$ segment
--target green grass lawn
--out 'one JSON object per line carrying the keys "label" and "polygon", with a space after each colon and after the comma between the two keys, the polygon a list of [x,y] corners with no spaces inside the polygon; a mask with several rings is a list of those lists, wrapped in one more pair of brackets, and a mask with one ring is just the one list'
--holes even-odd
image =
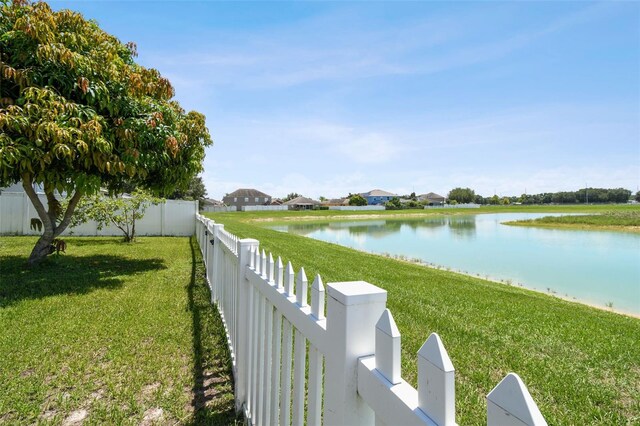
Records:
{"label": "green grass lawn", "polygon": [[[456,369],[456,402],[457,422],[462,425],[486,424],[486,395],[509,371],[519,373],[550,425],[640,425],[640,320],[566,301],[547,295],[515,287],[390,259],[299,236],[277,232],[263,227],[269,222],[251,222],[247,219],[266,219],[272,215],[262,213],[209,214],[231,232],[243,238],[257,238],[264,249],[291,261],[296,269],[303,265],[310,279],[319,272],[326,282],[364,280],[388,290],[388,305],[402,334],[403,377],[415,386],[417,381],[416,352],[431,332],[437,332],[442,338]],[[326,212],[319,214],[277,212],[274,218],[325,216]]]}
{"label": "green grass lawn", "polygon": [[626,210],[612,210],[606,211],[596,214],[591,214],[572,216],[548,216],[537,219],[507,222],[510,225],[542,227],[561,228],[605,230],[616,230],[632,232],[640,232],[640,209],[628,209]]}
{"label": "green grass lawn", "polygon": [[607,212],[635,212],[640,213],[640,204],[635,205],[625,204],[602,204],[600,205],[520,205],[498,206],[483,206],[475,209],[461,208],[447,208],[365,211],[314,210],[306,211],[264,211],[246,212],[216,213],[212,215],[223,220],[227,218],[233,221],[237,220],[248,221],[267,221],[271,223],[282,223],[293,220],[303,220],[311,222],[322,222],[340,220],[349,220],[382,217],[386,220],[401,219],[411,217],[450,214],[463,215],[489,213],[558,213],[591,214]]}
{"label": "green grass lawn", "polygon": [[187,238],[141,238],[134,244],[121,243],[119,238],[67,238],[67,254],[49,256],[44,264],[34,269],[25,269],[26,259],[36,239],[30,237],[1,237],[0,243],[0,424],[60,423],[81,418],[92,424],[137,424],[155,422],[166,424],[234,424],[233,384],[226,341],[217,311],[210,304],[198,247]]}

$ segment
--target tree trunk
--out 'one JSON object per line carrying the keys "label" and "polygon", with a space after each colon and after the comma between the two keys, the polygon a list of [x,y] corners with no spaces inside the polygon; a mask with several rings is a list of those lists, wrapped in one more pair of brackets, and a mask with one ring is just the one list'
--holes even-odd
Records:
{"label": "tree trunk", "polygon": [[28,265],[31,266],[38,264],[52,252],[50,249],[54,239],[62,233],[70,223],[71,217],[82,195],[81,190],[76,190],[69,203],[61,222],[57,225],[57,215],[53,206],[54,202],[57,202],[52,191],[46,191],[46,195],[50,205],[48,206],[49,210],[47,211],[32,186],[32,179],[30,175],[26,174],[22,176],[22,182],[25,192],[31,201],[44,227],[44,233],[37,242],[32,251],[28,260]]}
{"label": "tree trunk", "polygon": [[28,260],[28,265],[33,266],[39,263],[51,253],[50,249],[52,245],[54,239],[52,234],[44,233],[39,239],[33,249]]}

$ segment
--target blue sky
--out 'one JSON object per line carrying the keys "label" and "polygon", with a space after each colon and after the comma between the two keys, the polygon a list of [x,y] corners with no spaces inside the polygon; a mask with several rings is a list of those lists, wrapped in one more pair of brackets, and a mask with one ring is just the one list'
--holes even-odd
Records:
{"label": "blue sky", "polygon": [[253,187],[277,197],[294,191],[312,197],[336,197],[377,188],[401,194],[435,192],[445,195],[452,187],[467,186],[484,196],[576,190],[582,187],[624,187],[635,192],[640,184],[640,2],[445,2],[417,1],[303,2],[78,1],[50,3],[55,9],[68,8],[79,11],[125,42],[137,42],[140,64],[157,69],[172,82],[183,108],[204,113],[215,144],[208,149],[203,176],[210,197],[217,198],[240,187]]}

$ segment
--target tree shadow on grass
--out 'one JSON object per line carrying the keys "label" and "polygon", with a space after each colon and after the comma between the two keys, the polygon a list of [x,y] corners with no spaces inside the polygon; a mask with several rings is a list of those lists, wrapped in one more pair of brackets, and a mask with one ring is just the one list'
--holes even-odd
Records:
{"label": "tree shadow on grass", "polygon": [[124,281],[121,276],[132,275],[148,271],[165,269],[164,259],[135,259],[114,255],[68,256],[60,255],[54,255],[47,259],[42,264],[32,268],[26,268],[26,258],[22,256],[0,256],[0,309],[27,299],[38,299],[65,294],[85,294],[97,289],[116,289],[121,287]]}
{"label": "tree shadow on grass", "polygon": [[189,308],[192,314],[193,330],[193,347],[194,357],[193,378],[194,382],[192,404],[194,412],[190,424],[199,425],[219,425],[244,424],[242,417],[235,414],[234,391],[234,385],[230,352],[228,348],[223,324],[217,310],[210,302],[210,294],[204,274],[204,268],[198,251],[197,243],[192,236],[191,242],[192,262],[191,282],[188,288]]}

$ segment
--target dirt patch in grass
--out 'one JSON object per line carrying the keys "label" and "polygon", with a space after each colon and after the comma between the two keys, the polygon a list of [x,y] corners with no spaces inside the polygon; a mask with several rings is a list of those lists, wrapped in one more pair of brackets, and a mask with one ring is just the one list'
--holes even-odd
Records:
{"label": "dirt patch in grass", "polygon": [[64,426],[74,426],[82,424],[85,421],[89,414],[89,411],[85,409],[81,409],[73,411],[70,415],[66,417],[62,424]]}
{"label": "dirt patch in grass", "polygon": [[151,384],[145,385],[142,389],[141,396],[140,400],[150,400],[153,395],[160,387],[161,386],[160,382],[156,382]]}
{"label": "dirt patch in grass", "polygon": [[145,411],[142,421],[139,426],[149,426],[155,424],[160,424],[164,422],[164,410],[161,408],[155,407],[149,409]]}

